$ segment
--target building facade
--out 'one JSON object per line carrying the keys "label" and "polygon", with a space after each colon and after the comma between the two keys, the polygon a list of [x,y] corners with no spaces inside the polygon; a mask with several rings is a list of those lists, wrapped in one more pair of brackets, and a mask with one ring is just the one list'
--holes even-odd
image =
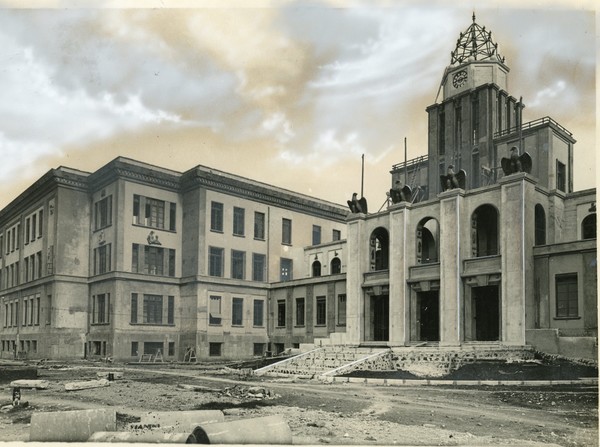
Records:
{"label": "building facade", "polygon": [[345,207],[199,165],[183,173],[119,157],[92,174],[63,167],[50,171],[0,212],[0,352],[3,357],[54,358],[111,357],[125,361],[160,352],[165,360],[185,360],[192,351],[197,359],[239,359],[300,347],[304,343],[391,346],[533,346],[541,351],[581,358],[597,358],[597,267],[595,190],[573,191],[574,137],[549,116],[523,123],[523,101],[508,94],[509,69],[488,32],[474,21],[460,37],[442,77],[441,102],[428,106],[428,153],[391,167],[392,185],[410,185],[412,193],[374,214],[350,213]]}

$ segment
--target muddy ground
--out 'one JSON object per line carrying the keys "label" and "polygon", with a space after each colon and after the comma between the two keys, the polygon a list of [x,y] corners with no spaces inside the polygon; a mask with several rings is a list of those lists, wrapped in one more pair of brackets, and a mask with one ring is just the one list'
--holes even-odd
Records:
{"label": "muddy ground", "polygon": [[[0,441],[28,441],[29,425],[32,412],[112,407],[118,411],[118,427],[124,430],[129,423],[137,421],[141,413],[151,410],[170,411],[201,409],[222,409],[227,420],[279,414],[286,419],[292,431],[294,444],[381,445],[537,445],[588,446],[598,445],[598,388],[594,386],[511,387],[372,386],[361,384],[328,384],[306,379],[245,377],[232,370],[197,366],[152,365],[144,366],[82,363],[74,366],[46,365],[38,370],[39,378],[51,382],[48,390],[23,390],[22,400],[30,403],[27,407],[15,410],[7,408],[0,412]],[[64,383],[97,378],[97,371],[123,371],[123,379],[112,381],[109,387],[66,392]],[[0,407],[10,405],[11,388],[5,383],[0,385]],[[256,397],[247,391],[252,387],[266,388],[263,397]],[[209,388],[200,390],[182,389],[179,385],[194,385]]]}

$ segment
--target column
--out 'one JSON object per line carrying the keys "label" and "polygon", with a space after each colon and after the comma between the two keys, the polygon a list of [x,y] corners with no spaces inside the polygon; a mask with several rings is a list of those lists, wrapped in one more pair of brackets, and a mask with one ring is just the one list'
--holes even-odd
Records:
{"label": "column", "polygon": [[408,287],[406,282],[407,274],[408,258],[413,256],[413,250],[408,250],[407,243],[407,231],[409,231],[409,217],[410,209],[406,201],[390,207],[390,234],[389,257],[389,300],[390,328],[389,339],[390,345],[401,346],[407,344],[410,339],[410,308]]}
{"label": "column", "polygon": [[364,339],[364,296],[362,288],[363,278],[363,273],[368,271],[368,261],[369,257],[368,246],[369,242],[368,237],[365,233],[365,214],[353,214],[348,218],[347,237],[347,254],[346,283],[347,305],[346,338],[348,344],[357,345]]}

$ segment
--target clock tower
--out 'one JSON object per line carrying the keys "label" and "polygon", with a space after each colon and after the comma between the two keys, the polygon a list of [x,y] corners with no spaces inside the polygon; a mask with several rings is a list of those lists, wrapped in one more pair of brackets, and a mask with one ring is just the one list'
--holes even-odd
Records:
{"label": "clock tower", "polygon": [[[426,108],[429,116],[428,129],[429,181],[428,188],[430,197],[441,191],[439,175],[446,174],[447,167],[453,164],[455,172],[463,169],[467,174],[467,188],[472,189],[495,181],[496,168],[499,164],[493,141],[494,133],[519,125],[523,104],[507,93],[509,68],[498,51],[498,45],[492,40],[492,32],[477,24],[473,14],[473,21],[466,31],[460,33],[455,49],[451,53],[450,65],[445,68],[436,103]],[[441,103],[437,103],[440,91],[442,94]]]}

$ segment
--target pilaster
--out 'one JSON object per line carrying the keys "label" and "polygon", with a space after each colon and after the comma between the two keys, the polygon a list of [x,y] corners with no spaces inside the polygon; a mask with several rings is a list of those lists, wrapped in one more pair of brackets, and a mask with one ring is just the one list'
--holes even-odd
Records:
{"label": "pilaster", "polygon": [[362,214],[352,214],[347,221],[347,282],[346,286],[347,302],[346,335],[347,344],[358,345],[364,338],[364,299],[362,287],[363,277],[363,273],[368,271],[368,261],[369,257],[368,244],[368,237],[365,233],[365,223],[366,215]]}
{"label": "pilaster", "polygon": [[408,257],[414,253],[407,253],[407,229],[409,225],[410,205],[404,201],[390,208],[390,235],[389,268],[389,303],[390,325],[389,341],[392,346],[406,345],[410,338],[410,307],[408,299],[407,282]]}
{"label": "pilaster", "polygon": [[462,280],[460,275],[461,271],[461,248],[467,241],[462,242],[461,231],[461,222],[469,222],[468,217],[463,209],[464,189],[453,189],[437,195],[440,200],[440,245],[445,248],[440,252],[440,345],[449,346],[459,346],[464,337],[463,332],[464,305]]}

